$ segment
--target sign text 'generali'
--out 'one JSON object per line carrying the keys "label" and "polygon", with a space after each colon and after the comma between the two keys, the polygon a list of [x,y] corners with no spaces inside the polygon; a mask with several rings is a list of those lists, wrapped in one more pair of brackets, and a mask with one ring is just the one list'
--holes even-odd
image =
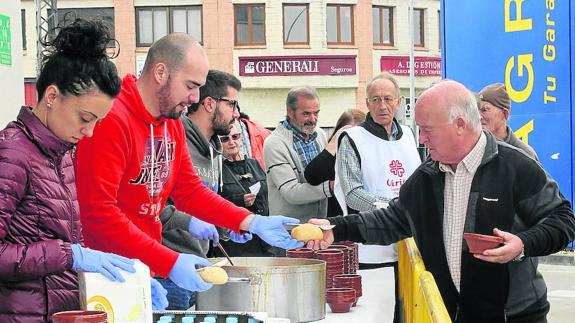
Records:
{"label": "sign text 'generali'", "polygon": [[239,68],[241,76],[284,76],[307,75],[356,75],[356,55],[318,55],[316,56],[271,56],[249,57],[239,57]]}

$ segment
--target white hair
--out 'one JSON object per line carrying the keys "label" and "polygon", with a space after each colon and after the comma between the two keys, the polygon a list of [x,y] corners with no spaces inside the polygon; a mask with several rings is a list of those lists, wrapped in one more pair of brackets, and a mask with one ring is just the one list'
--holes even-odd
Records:
{"label": "white hair", "polygon": [[471,91],[467,90],[466,91],[465,95],[460,97],[456,97],[450,100],[448,110],[448,122],[450,123],[454,121],[457,117],[463,117],[467,121],[471,128],[477,133],[481,132],[482,130],[479,111],[477,108],[477,101],[474,95]]}

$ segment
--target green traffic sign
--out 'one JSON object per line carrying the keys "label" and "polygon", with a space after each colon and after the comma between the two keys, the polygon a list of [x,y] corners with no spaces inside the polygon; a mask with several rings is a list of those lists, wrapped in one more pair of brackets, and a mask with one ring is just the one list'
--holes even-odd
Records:
{"label": "green traffic sign", "polygon": [[10,17],[5,15],[0,14],[0,65],[12,66],[11,37]]}

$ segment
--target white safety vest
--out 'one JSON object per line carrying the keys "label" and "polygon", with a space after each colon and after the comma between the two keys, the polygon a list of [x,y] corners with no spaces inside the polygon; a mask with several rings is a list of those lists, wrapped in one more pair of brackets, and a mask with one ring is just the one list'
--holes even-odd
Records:
{"label": "white safety vest", "polygon": [[[414,137],[410,128],[402,125],[403,136],[398,140],[392,141],[384,140],[372,134],[362,127],[358,126],[346,130],[349,137],[353,140],[361,159],[361,169],[363,185],[365,190],[384,199],[375,203],[377,207],[386,207],[388,201],[398,196],[402,185],[421,163]],[[384,263],[397,261],[397,244],[386,246],[359,244],[359,263]],[[345,200],[345,194],[341,186],[338,168],[336,167],[336,177],[334,191],[337,199],[345,215],[347,215],[347,206]]]}

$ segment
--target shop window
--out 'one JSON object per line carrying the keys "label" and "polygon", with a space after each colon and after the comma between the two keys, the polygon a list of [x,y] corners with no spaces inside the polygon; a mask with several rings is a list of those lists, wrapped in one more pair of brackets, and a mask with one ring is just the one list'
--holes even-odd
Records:
{"label": "shop window", "polygon": [[384,45],[393,46],[394,44],[393,14],[393,7],[377,6],[373,6],[372,9],[373,38],[373,45]]}
{"label": "shop window", "polygon": [[174,7],[140,7],[136,8],[136,21],[137,43],[137,47],[145,47],[149,46],[162,37],[170,33],[177,32],[186,33],[201,43],[203,42],[202,17],[202,6],[176,6]]}
{"label": "shop window", "polygon": [[414,20],[413,18],[414,25],[413,23],[414,29],[414,46],[417,47],[425,47],[425,33],[424,31],[425,21],[424,17],[425,9],[421,9],[415,8],[414,11]]}
{"label": "shop window", "polygon": [[265,4],[235,4],[234,9],[235,35],[235,45],[265,45]]}
{"label": "shop window", "polygon": [[327,19],[326,23],[327,29],[327,41],[328,45],[350,44],[354,44],[353,29],[354,24],[353,13],[353,6],[349,5],[341,5],[327,4]]}
{"label": "shop window", "polygon": [[296,45],[298,44],[305,45],[309,44],[309,4],[283,4],[283,26],[284,44],[289,45]]}

